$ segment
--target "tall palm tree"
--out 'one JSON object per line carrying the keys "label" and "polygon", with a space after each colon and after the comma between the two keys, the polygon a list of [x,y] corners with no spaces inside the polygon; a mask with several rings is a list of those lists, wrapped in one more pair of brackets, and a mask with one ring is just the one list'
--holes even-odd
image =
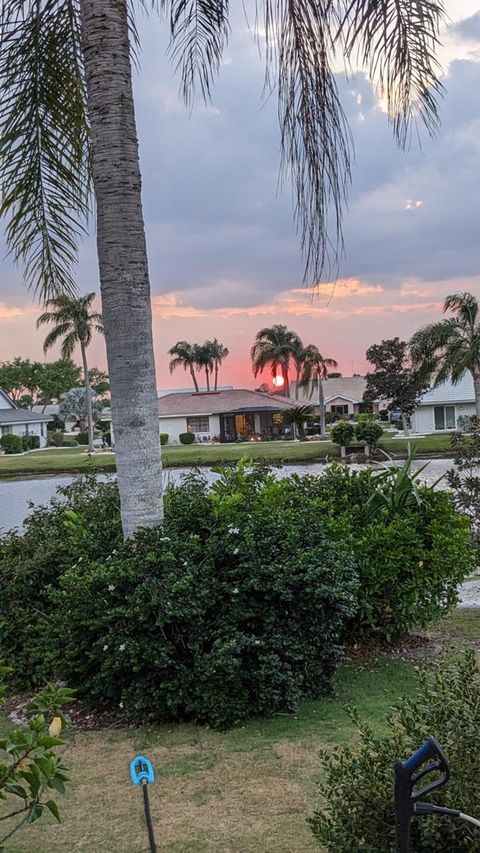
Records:
{"label": "tall palm tree", "polygon": [[212,340],[207,340],[205,346],[208,347],[214,368],[214,391],[218,391],[218,377],[219,369],[222,364],[224,359],[229,356],[229,351],[227,347],[220,343],[216,337]]}
{"label": "tall palm tree", "polygon": [[269,366],[272,377],[276,376],[280,370],[283,380],[283,390],[286,397],[290,396],[289,370],[291,362],[297,358],[303,347],[300,337],[295,333],[282,324],[276,324],[271,327],[262,328],[257,334],[251,350],[252,369],[255,377]]}
{"label": "tall palm tree", "polygon": [[[145,6],[142,0],[129,4],[124,0],[3,0],[0,27],[0,183],[3,189],[0,213],[7,216],[6,236],[13,257],[24,264],[27,283],[44,298],[76,292],[72,273],[79,237],[89,213],[91,182],[95,193],[98,257],[123,528],[127,538],[139,527],[158,524],[163,516],[161,467],[149,280],[132,84],[131,57],[136,48],[135,9]],[[342,241],[341,224],[346,191],[350,180],[351,140],[333,72],[335,55],[359,57],[386,97],[396,140],[405,144],[412,118],[420,118],[431,132],[436,126],[441,83],[434,53],[443,16],[442,0],[299,0],[298,4],[269,0],[258,6],[256,18],[266,43],[267,83],[278,94],[282,150],[282,175],[290,177],[308,277],[314,282],[335,267]],[[219,70],[228,33],[228,4],[222,0],[165,0],[160,5],[170,25],[170,53],[181,74],[185,98],[190,100],[196,83],[207,100],[212,80]]]}
{"label": "tall palm tree", "polygon": [[47,310],[39,316],[36,323],[37,327],[47,324],[55,324],[44,340],[44,350],[45,354],[56,343],[62,339],[61,354],[64,360],[70,359],[77,346],[80,348],[83,371],[87,412],[88,434],[88,448],[91,453],[94,449],[94,436],[92,398],[87,357],[87,349],[91,341],[94,331],[104,334],[103,319],[101,313],[91,310],[95,295],[93,291],[84,296],[76,298],[65,296],[59,296],[49,299],[46,304]]}
{"label": "tall palm tree", "polygon": [[210,391],[210,376],[212,375],[214,368],[214,360],[209,341],[207,341],[203,344],[199,345],[195,345],[195,354],[197,370],[205,372],[207,393]]}
{"label": "tall palm tree", "polygon": [[315,387],[317,388],[320,414],[320,435],[323,440],[325,437],[325,406],[323,382],[327,377],[329,369],[335,369],[338,365],[335,359],[328,358],[324,358],[315,345],[309,345],[303,350],[302,367],[302,373],[298,385],[301,388],[307,391],[309,400],[313,395]]}
{"label": "tall palm tree", "polygon": [[179,367],[183,367],[185,371],[189,371],[192,379],[195,391],[198,392],[199,388],[195,372],[198,363],[197,356],[197,345],[188,343],[187,341],[179,341],[168,351],[171,358],[169,368],[171,374]]}
{"label": "tall palm tree", "polygon": [[436,385],[449,379],[456,385],[467,370],[473,377],[476,413],[480,418],[480,326],[479,303],[476,297],[468,292],[451,294],[445,298],[443,306],[444,313],[451,311],[453,315],[435,323],[429,324],[415,333],[410,342],[410,352],[413,366],[421,371]]}

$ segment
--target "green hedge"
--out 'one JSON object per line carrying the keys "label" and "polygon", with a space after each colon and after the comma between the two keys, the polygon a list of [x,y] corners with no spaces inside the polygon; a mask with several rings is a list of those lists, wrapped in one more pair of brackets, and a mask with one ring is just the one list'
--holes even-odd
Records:
{"label": "green hedge", "polygon": [[180,443],[185,445],[189,445],[195,442],[195,434],[191,432],[183,432],[185,433],[180,433],[179,436]]}
{"label": "green hedge", "polygon": [[24,452],[24,445],[21,436],[16,435],[12,434],[4,434],[0,439],[0,446],[2,447],[6,454],[16,454]]}
{"label": "green hedge", "polygon": [[169,437],[169,434],[167,433],[160,433],[160,442],[161,446],[163,446],[167,445]]}
{"label": "green hedge", "polygon": [[65,500],[34,511],[23,535],[12,533],[0,539],[0,642],[6,662],[13,661],[19,681],[60,678],[81,687],[84,697],[100,706],[122,707],[127,717],[161,720],[193,719],[224,727],[246,717],[294,709],[300,698],[325,694],[344,644],[362,639],[392,640],[402,637],[414,626],[425,625],[455,604],[458,584],[476,565],[468,519],[456,513],[449,495],[419,486],[407,471],[381,479],[368,470],[356,474],[334,465],[324,477],[294,476],[279,480],[260,465],[250,471],[242,464],[221,470],[219,480],[209,487],[200,474],[191,474],[181,486],[167,488],[164,526],[138,535],[134,544],[122,542],[116,486],[89,478],[63,490]]}

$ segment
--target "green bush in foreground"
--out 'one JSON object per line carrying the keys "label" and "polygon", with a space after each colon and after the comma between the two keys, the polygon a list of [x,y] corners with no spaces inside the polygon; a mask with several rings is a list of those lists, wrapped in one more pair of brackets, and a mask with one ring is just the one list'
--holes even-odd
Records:
{"label": "green bush in foreground", "polygon": [[[56,748],[64,744],[59,735],[67,720],[61,707],[73,701],[73,692],[68,689],[49,686],[27,706],[27,723],[24,729],[11,729],[0,742],[0,850],[5,850],[4,843],[26,824],[34,823],[47,810],[60,822],[60,813],[54,795],[65,792],[65,784],[68,780],[65,768],[56,754]],[[0,705],[5,689],[2,682],[9,669],[0,666]]]}
{"label": "green bush in foreground", "polygon": [[[417,696],[402,700],[388,718],[388,735],[379,738],[351,711],[358,728],[361,743],[352,747],[335,747],[333,752],[321,754],[326,774],[320,785],[320,804],[310,822],[312,830],[324,850],[334,853],[393,853],[395,846],[395,826],[393,793],[394,779],[394,763],[397,758],[405,759],[430,736],[434,736],[444,748],[452,770],[451,779],[445,787],[427,798],[429,802],[456,809],[479,818],[480,716],[480,673],[475,654],[470,649],[461,660],[446,665],[443,660],[433,674],[420,674]],[[480,832],[457,820],[438,816],[418,816],[412,823],[412,850],[417,853],[480,853]]]}

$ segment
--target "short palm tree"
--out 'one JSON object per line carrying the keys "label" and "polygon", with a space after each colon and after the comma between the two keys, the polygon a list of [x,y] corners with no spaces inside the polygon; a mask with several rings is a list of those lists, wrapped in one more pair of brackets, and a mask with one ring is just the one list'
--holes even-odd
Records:
{"label": "short palm tree", "polygon": [[[140,528],[159,524],[163,517],[162,482],[149,272],[141,194],[141,180],[132,83],[132,58],[136,45],[135,14],[146,6],[144,0],[57,0],[22,3],[18,0],[3,0],[0,29],[0,212],[6,219],[6,238],[14,260],[23,262],[27,283],[44,298],[76,291],[72,274],[81,235],[90,211],[90,192],[94,190],[99,271],[116,444],[116,460],[123,529],[127,538]],[[278,95],[282,154],[281,173],[292,180],[294,205],[309,279],[316,284],[323,272],[335,271],[342,242],[342,215],[351,173],[351,136],[340,99],[335,72],[337,58],[360,60],[385,97],[397,142],[405,144],[412,120],[423,122],[431,132],[438,123],[438,97],[442,89],[435,53],[444,16],[442,0],[300,0],[296,3],[266,0],[253,9],[265,47],[268,89]],[[181,73],[184,96],[190,101],[196,85],[208,100],[213,79],[220,70],[229,29],[230,4],[221,0],[166,0],[159,4],[170,27],[170,55]]]}
{"label": "short palm tree", "polygon": [[197,379],[195,374],[195,370],[198,366],[197,351],[197,345],[184,341],[179,341],[168,351],[171,358],[169,365],[169,369],[171,374],[178,368],[182,366],[185,371],[189,370],[195,390],[197,393],[199,390]]}
{"label": "short palm tree", "polygon": [[205,346],[208,348],[213,365],[214,377],[214,391],[217,391],[218,387],[218,377],[219,369],[222,364],[224,359],[229,355],[229,351],[227,347],[220,343],[216,337],[215,339],[206,341]]}
{"label": "short palm tree", "polygon": [[296,360],[303,347],[300,337],[295,333],[282,324],[276,324],[271,327],[265,327],[256,334],[255,342],[251,350],[252,369],[255,377],[269,367],[273,378],[277,375],[279,370],[283,378],[283,390],[286,397],[290,396],[289,370],[292,361]]}
{"label": "short palm tree", "polygon": [[49,332],[44,342],[44,350],[45,354],[55,343],[62,339],[61,354],[63,359],[69,359],[78,345],[80,349],[83,369],[87,411],[88,435],[88,448],[91,453],[94,449],[93,414],[92,409],[92,392],[90,384],[87,356],[87,349],[91,341],[93,332],[104,333],[102,314],[92,310],[95,293],[91,292],[82,297],[74,298],[66,296],[58,296],[47,301],[46,306],[47,310],[37,318],[37,328],[46,324],[55,324],[53,329]]}
{"label": "short palm tree", "polygon": [[429,324],[415,333],[410,342],[410,352],[413,366],[418,369],[436,385],[449,379],[456,385],[467,370],[473,378],[475,398],[476,414],[480,418],[480,325],[479,304],[477,298],[469,292],[451,294],[444,299],[443,313],[451,311],[453,315],[435,323]]}
{"label": "short palm tree", "polygon": [[294,429],[294,433],[297,432],[300,439],[305,438],[305,425],[307,422],[312,420],[315,414],[315,408],[311,405],[299,405],[283,411],[282,414],[282,422],[287,425],[292,425]]}
{"label": "short palm tree", "polygon": [[328,358],[324,358],[318,349],[315,345],[309,345],[303,350],[302,363],[302,371],[298,386],[306,391],[310,400],[312,398],[315,388],[317,388],[320,414],[320,435],[323,440],[325,437],[325,407],[323,381],[327,378],[329,369],[335,369],[338,365],[335,359]]}

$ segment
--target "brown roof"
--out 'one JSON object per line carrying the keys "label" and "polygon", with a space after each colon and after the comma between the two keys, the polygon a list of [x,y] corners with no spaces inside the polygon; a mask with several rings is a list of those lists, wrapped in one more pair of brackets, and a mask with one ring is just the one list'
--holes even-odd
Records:
{"label": "brown roof", "polygon": [[160,418],[164,417],[223,414],[250,411],[277,411],[290,408],[299,404],[294,400],[276,395],[243,389],[213,392],[172,393],[159,398],[159,412]]}

